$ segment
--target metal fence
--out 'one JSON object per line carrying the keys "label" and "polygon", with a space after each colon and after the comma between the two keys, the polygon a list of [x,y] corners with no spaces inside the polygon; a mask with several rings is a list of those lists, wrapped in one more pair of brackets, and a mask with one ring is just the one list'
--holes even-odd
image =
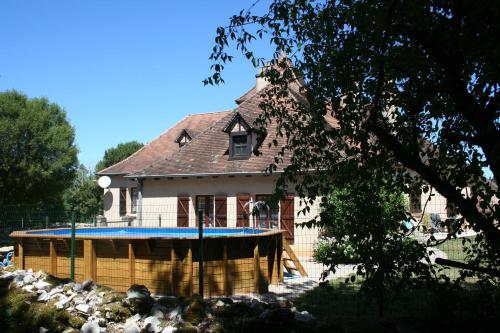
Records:
{"label": "metal fence", "polygon": [[[16,254],[13,262],[18,268],[44,270],[60,278],[72,278],[81,281],[92,277],[96,282],[125,292],[131,284],[142,284],[157,294],[190,295],[199,292],[201,286],[205,296],[218,296],[228,294],[249,295],[268,292],[296,299],[298,304],[312,306],[326,302],[342,314],[358,315],[363,304],[368,304],[358,293],[359,285],[355,283],[346,286],[344,281],[355,274],[356,263],[346,263],[339,266],[335,273],[327,276],[327,290],[321,277],[326,267],[314,260],[314,252],[320,238],[321,230],[297,226],[310,218],[302,216],[295,216],[292,231],[284,225],[282,212],[267,207],[263,213],[238,215],[242,208],[228,203],[223,210],[215,204],[212,208],[199,205],[182,208],[178,205],[156,205],[144,206],[140,216],[133,214],[119,216],[119,212],[108,211],[105,216],[82,218],[76,214],[59,210],[28,207],[11,207],[0,210],[0,246],[13,246]],[[466,257],[461,238],[448,240],[429,249],[432,259],[441,258],[464,262]],[[395,311],[416,311],[414,307],[426,308],[427,297],[423,291],[403,294]],[[452,279],[459,278],[459,270],[451,267],[436,265],[440,273]],[[70,229],[73,222],[77,235],[73,244],[70,231],[51,232],[43,233],[45,229]],[[24,235],[8,237],[13,231],[39,231],[36,237]],[[446,230],[434,230],[434,238],[446,238]],[[204,243],[199,240],[200,221],[203,226]],[[418,233],[422,242],[431,236],[427,233]],[[474,232],[466,232],[459,237],[474,237]],[[333,292],[336,300],[333,304],[327,292]],[[270,229],[270,233],[265,236],[259,236],[259,232]],[[159,228],[169,228],[165,235]],[[114,227],[112,234],[107,232]]]}

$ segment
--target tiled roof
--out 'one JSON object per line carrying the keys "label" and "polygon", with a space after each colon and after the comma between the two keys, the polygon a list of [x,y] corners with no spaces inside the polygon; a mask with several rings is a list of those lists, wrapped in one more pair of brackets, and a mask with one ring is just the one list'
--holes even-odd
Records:
{"label": "tiled roof", "polygon": [[[175,125],[129,158],[103,171],[98,174],[125,174],[131,177],[166,177],[220,174],[243,174],[262,173],[271,164],[275,162],[275,158],[286,143],[286,138],[276,136],[276,124],[272,122],[267,129],[267,135],[259,146],[259,155],[252,154],[248,159],[231,159],[228,153],[229,143],[229,134],[224,131],[237,114],[251,127],[262,112],[260,105],[264,97],[253,88],[237,100],[238,105],[234,110],[221,112],[188,116]],[[193,139],[180,148],[175,141],[184,129]],[[325,116],[326,123],[332,127],[338,126],[334,118],[330,116]],[[282,163],[278,165],[278,172],[290,162],[290,155],[286,155]],[[268,145],[274,140],[278,140],[277,145]],[[292,91],[299,92],[298,86]]]}
{"label": "tiled roof", "polygon": [[[229,140],[229,135],[223,131],[233,118],[237,112],[251,125],[262,111],[259,105],[262,101],[260,94],[255,94],[246,99],[231,112],[208,126],[191,141],[171,155],[156,162],[131,176],[177,176],[221,174],[261,173],[271,164],[285,142],[284,138],[278,139],[278,145],[269,147],[268,143],[276,138],[276,125],[271,123],[267,130],[267,135],[259,148],[259,157],[252,153],[248,159],[231,159],[228,154]],[[286,165],[290,156],[286,156],[283,165]]]}
{"label": "tiled roof", "polygon": [[128,174],[144,169],[160,159],[161,160],[179,150],[179,144],[175,142],[176,138],[181,134],[183,130],[186,130],[193,140],[198,135],[210,124],[217,121],[226,116],[232,114],[231,110],[219,112],[189,115],[184,118],[159,136],[126,159],[97,173],[101,175]]}

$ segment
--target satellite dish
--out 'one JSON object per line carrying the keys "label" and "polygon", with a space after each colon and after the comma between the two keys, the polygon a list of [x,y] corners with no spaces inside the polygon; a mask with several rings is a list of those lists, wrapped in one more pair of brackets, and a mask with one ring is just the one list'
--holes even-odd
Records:
{"label": "satellite dish", "polygon": [[98,184],[101,188],[105,189],[109,187],[111,183],[111,178],[108,176],[101,176],[98,180]]}

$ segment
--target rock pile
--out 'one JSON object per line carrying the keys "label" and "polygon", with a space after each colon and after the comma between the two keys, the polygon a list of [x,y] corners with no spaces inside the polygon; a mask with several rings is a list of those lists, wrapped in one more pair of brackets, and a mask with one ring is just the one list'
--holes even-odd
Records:
{"label": "rock pile", "polygon": [[[68,312],[72,317],[72,322],[84,333],[116,332],[139,333],[210,332],[214,333],[235,331],[240,332],[272,331],[276,333],[281,332],[306,332],[313,331],[316,324],[314,317],[304,311],[299,313],[287,299],[268,295],[250,299],[212,298],[204,301],[196,295],[187,299],[172,297],[154,297],[144,285],[132,285],[125,295],[105,287],[98,286],[90,280],[80,283],[58,280],[42,272],[34,272],[30,270],[19,270],[11,272],[3,272],[0,278],[4,285],[31,294],[37,303],[44,303],[58,310]],[[64,332],[78,332],[73,328],[68,328]],[[40,327],[39,331],[44,331],[45,327]]]}

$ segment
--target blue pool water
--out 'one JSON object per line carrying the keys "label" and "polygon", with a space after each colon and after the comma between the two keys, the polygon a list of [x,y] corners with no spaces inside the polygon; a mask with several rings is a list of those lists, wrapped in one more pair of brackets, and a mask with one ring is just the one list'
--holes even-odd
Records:
{"label": "blue pool water", "polygon": [[[123,238],[139,236],[183,238],[190,237],[198,237],[198,228],[137,228],[115,227],[113,228],[96,228],[76,229],[76,236],[103,236],[112,238],[117,237]],[[237,229],[227,229],[203,228],[203,236],[206,237],[240,235],[250,235],[259,234],[267,230]],[[35,231],[28,232],[29,234],[44,235],[50,235],[71,236],[71,229],[53,229],[55,230]]]}

